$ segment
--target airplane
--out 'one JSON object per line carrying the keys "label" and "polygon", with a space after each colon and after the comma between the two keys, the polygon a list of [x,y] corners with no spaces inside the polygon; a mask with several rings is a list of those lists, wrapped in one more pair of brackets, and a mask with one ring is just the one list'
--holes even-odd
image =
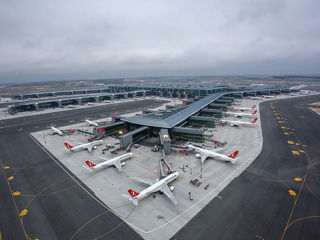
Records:
{"label": "airplane", "polygon": [[255,97],[250,97],[251,100],[263,100],[264,96],[259,97],[257,96],[253,96]]}
{"label": "airplane", "polygon": [[90,152],[92,152],[92,149],[97,145],[101,145],[103,141],[104,140],[96,140],[98,141],[88,142],[90,143],[85,143],[75,146],[71,146],[70,144],[66,143],[64,143],[67,149],[73,152],[87,149]]}
{"label": "airplane", "polygon": [[240,118],[243,117],[254,117],[254,116],[257,112],[257,110],[253,111],[255,112],[249,113],[242,113],[230,112],[226,112],[227,117],[228,116],[232,116]]}
{"label": "airplane", "polygon": [[125,197],[136,206],[138,206],[138,200],[146,197],[153,193],[160,191],[161,192],[165,194],[173,204],[177,205],[177,201],[173,194],[172,195],[173,186],[169,188],[168,184],[174,180],[179,176],[179,172],[176,172],[172,173],[166,177],[160,180],[147,179],[143,178],[138,178],[130,177],[133,179],[142,183],[149,185],[149,187],[148,187],[141,192],[140,193],[132,190],[133,189],[129,189],[128,192],[131,195],[123,194],[124,198]]}
{"label": "airplane", "polygon": [[265,95],[267,96],[263,96],[266,98],[276,98],[276,95]]}
{"label": "airplane", "polygon": [[239,127],[243,125],[244,126],[254,126],[256,122],[258,119],[259,118],[255,118],[255,119],[249,122],[238,121],[226,120],[221,120],[221,123],[227,123],[231,125],[229,126],[238,127]]}
{"label": "airplane", "polygon": [[75,132],[76,131],[71,129],[65,130],[61,130],[55,127],[53,127],[55,126],[51,124],[50,127],[52,131],[51,133],[52,135],[57,134],[61,136],[65,135],[66,134],[70,134]]}
{"label": "airplane", "polygon": [[87,118],[85,118],[85,120],[88,124],[90,126],[95,126],[96,127],[100,125],[96,122],[92,121]]}
{"label": "airplane", "polygon": [[300,90],[300,94],[303,95],[307,95],[311,94],[312,90],[311,89],[309,90]]}
{"label": "airplane", "polygon": [[244,111],[251,110],[255,109],[256,105],[254,105],[250,108],[244,107],[233,107],[232,109],[236,111]]}
{"label": "airplane", "polygon": [[228,162],[232,162],[230,163],[235,164],[237,160],[236,157],[238,155],[239,151],[236,151],[231,154],[227,156],[223,154],[218,153],[218,151],[222,150],[223,148],[216,149],[212,150],[203,149],[192,145],[188,145],[187,147],[192,150],[198,153],[197,155],[196,153],[196,157],[201,159],[201,163],[203,164],[205,160],[209,157],[211,157],[218,160]]}
{"label": "airplane", "polygon": [[126,154],[110,159],[105,158],[100,156],[95,156],[98,158],[105,160],[104,162],[98,164],[94,164],[89,161],[84,162],[88,165],[88,166],[90,170],[98,171],[103,169],[109,166],[115,166],[118,170],[120,173],[122,170],[122,166],[123,166],[126,164],[121,162],[122,161],[128,159],[134,154],[130,153],[126,153]]}
{"label": "airplane", "polygon": [[0,102],[10,102],[14,100],[12,98],[0,97]]}
{"label": "airplane", "polygon": [[61,136],[65,135],[64,134],[64,132],[63,131],[58,129],[59,128],[55,128],[52,124],[50,127],[52,129],[52,133],[50,134],[54,135],[52,134],[57,134]]}

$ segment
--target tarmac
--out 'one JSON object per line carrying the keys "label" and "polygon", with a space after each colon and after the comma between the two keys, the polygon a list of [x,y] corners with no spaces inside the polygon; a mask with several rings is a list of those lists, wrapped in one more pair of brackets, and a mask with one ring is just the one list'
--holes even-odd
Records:
{"label": "tarmac", "polygon": [[320,147],[319,143],[320,129],[319,115],[308,109],[308,104],[319,101],[320,95],[304,97],[281,100],[260,103],[263,137],[263,146],[262,151],[255,161],[238,177],[233,180],[224,190],[219,193],[219,197],[214,199],[177,233],[171,239],[181,239],[187,240],[204,239],[279,239],[283,240],[308,239],[320,239],[320,210],[319,206],[320,196]]}
{"label": "tarmac", "polygon": [[[226,186],[253,162],[262,149],[262,133],[259,119],[257,123],[254,127],[242,127],[218,126],[212,129],[208,128],[214,135],[213,139],[227,142],[226,148],[221,153],[228,155],[237,150],[240,152],[238,162],[234,165],[209,159],[202,165],[199,159],[193,154],[186,155],[177,153],[167,155],[167,159],[173,169],[179,171],[180,177],[172,184],[175,188],[174,193],[179,205],[174,205],[163,196],[156,194],[144,200],[136,209],[122,196],[130,188],[140,191],[147,186],[131,181],[130,176],[154,179],[159,178],[159,161],[162,154],[150,151],[150,147],[142,146],[138,149],[132,148],[133,158],[127,161],[123,172],[119,173],[114,169],[106,169],[93,173],[88,172],[84,167],[86,160],[96,163],[102,162],[96,156],[103,156],[109,159],[116,156],[107,152],[102,155],[102,150],[106,144],[114,145],[115,139],[109,137],[104,139],[104,143],[91,153],[84,151],[76,153],[71,153],[64,147],[63,142],[75,144],[86,141],[86,136],[76,134],[64,137],[49,134],[50,130],[44,132],[40,131],[33,134],[36,139],[87,186],[91,189],[98,198],[114,211],[117,216],[124,220],[144,238],[149,240],[168,239],[172,236],[196,215],[204,207],[223,190]],[[246,99],[242,101],[241,106],[251,107],[259,101]],[[195,187],[188,182],[197,177],[203,184],[199,187]],[[82,128],[83,124],[64,126],[64,129]],[[206,141],[203,148],[214,149],[214,143]],[[180,169],[181,165],[189,165],[185,172]],[[194,201],[189,200],[189,191],[194,197]],[[227,117],[231,120],[239,120],[232,117]],[[247,122],[253,119],[240,119]],[[205,185],[209,185],[208,189],[204,189]],[[259,106],[257,106],[258,114],[259,118]],[[280,99],[288,96],[279,96]],[[122,151],[119,155],[126,152]]]}
{"label": "tarmac", "polygon": [[[240,173],[235,175],[233,181],[220,189],[214,187],[214,181],[207,191],[219,190],[214,199],[207,197],[202,208],[192,207],[180,221],[171,223],[161,211],[166,208],[173,208],[172,204],[163,196],[157,195],[156,199],[146,198],[136,210],[125,201],[117,203],[120,210],[112,209],[116,215],[97,198],[97,194],[85,186],[80,179],[65,168],[49,153],[41,150],[28,135],[31,132],[43,129],[54,122],[58,127],[81,122],[84,114],[92,119],[112,115],[116,111],[121,114],[138,111],[141,107],[141,102],[120,104],[115,110],[111,106],[97,107],[20,118],[0,122],[0,138],[2,173],[0,177],[0,192],[3,197],[0,201],[0,210],[5,213],[0,219],[0,235],[4,239],[49,239],[88,239],[142,239],[130,226],[137,230],[135,221],[144,207],[157,218],[161,226],[166,223],[162,235],[162,239],[167,239],[180,227],[185,226],[171,238],[174,239],[319,239],[319,212],[317,206],[319,199],[319,140],[319,116],[307,109],[306,103],[319,101],[319,96],[314,96],[262,103],[260,107],[262,115],[263,150],[257,159],[238,177]],[[194,176],[199,176],[199,160],[192,155],[184,156],[177,154],[182,162],[196,164],[192,167]],[[196,187],[183,185],[180,179],[173,183],[178,202],[185,207],[190,201],[178,197],[183,195],[178,189]],[[139,176],[154,178],[160,175],[155,160],[150,166],[154,171],[150,173],[150,168],[140,170]],[[215,170],[209,166],[227,165],[213,160],[206,160],[203,179],[215,178],[207,173]],[[229,138],[229,145],[233,140],[233,135],[223,133],[229,127],[218,129],[215,135],[223,140]],[[249,147],[251,143],[240,137],[236,137],[234,141]],[[108,175],[104,175],[106,182],[112,174],[117,174],[116,169],[108,169]],[[140,190],[145,187],[127,180],[134,189]],[[134,162],[139,158],[132,158],[124,168],[134,167]],[[154,155],[148,150],[146,156],[150,159],[158,160],[158,156]],[[119,211],[126,208],[125,217],[118,218]],[[145,105],[151,107],[153,100],[145,100]],[[191,173],[185,172],[182,179],[191,177]],[[173,168],[181,172],[178,163]],[[191,191],[201,193],[200,188]],[[145,218],[149,221],[148,215],[139,215]],[[103,190],[101,195],[110,193]],[[160,206],[161,210],[156,210],[155,206]],[[112,190],[119,191],[114,185]],[[156,233],[155,240],[161,234]],[[150,232],[154,229],[143,229]],[[233,150],[227,148],[226,153]],[[240,155],[242,160],[246,155]],[[221,183],[221,178],[215,180]],[[239,127],[231,130],[238,131]],[[138,231],[139,235],[146,236]]]}
{"label": "tarmac", "polygon": [[[42,114],[55,113],[63,111],[71,111],[77,109],[85,109],[100,106],[100,107],[113,105],[116,104],[125,102],[142,101],[148,99],[156,99],[160,101],[165,99],[164,98],[158,97],[152,97],[148,96],[146,97],[140,97],[124,99],[118,99],[107,101],[103,101],[91,103],[90,104],[86,103],[79,105],[71,105],[65,106],[61,108],[58,107],[54,108],[41,109],[40,111],[28,111],[18,112],[15,114],[9,114],[7,110],[7,108],[1,108],[1,104],[0,107],[0,120],[11,119],[15,118],[20,117],[32,116]],[[117,111],[114,111],[114,114],[117,114]],[[98,118],[99,115],[94,116]]]}
{"label": "tarmac", "polygon": [[151,99],[142,101],[122,102],[118,104],[65,111],[54,113],[29,116],[0,121],[0,146],[1,150],[0,159],[0,209],[1,213],[0,222],[0,235],[2,239],[91,239],[95,238],[104,239],[141,239],[141,237],[122,220],[116,216],[102,203],[89,195],[90,189],[86,188],[76,177],[56,161],[54,157],[46,152],[31,139],[29,133],[42,129],[47,129],[50,122],[60,126],[83,121],[84,115],[92,119],[99,118],[102,113],[108,116],[118,113],[123,114],[137,111],[143,107],[155,107],[164,103]]}

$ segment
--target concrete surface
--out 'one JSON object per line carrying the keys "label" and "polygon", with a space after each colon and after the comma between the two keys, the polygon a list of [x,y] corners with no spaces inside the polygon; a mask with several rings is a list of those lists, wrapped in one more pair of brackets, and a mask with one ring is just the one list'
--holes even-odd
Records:
{"label": "concrete surface", "polygon": [[[152,97],[147,96],[149,97],[143,97],[129,98],[125,100],[116,99],[107,103],[104,102],[90,103],[91,105],[86,104],[80,105],[71,105],[75,107],[74,108],[70,108],[66,106],[62,108],[52,108],[44,109],[40,111],[33,111],[19,112],[13,115],[9,114],[8,115],[7,108],[0,108],[0,120],[10,119],[35,115],[53,113],[65,111],[71,111],[77,109],[86,109],[99,106],[107,106],[124,103],[125,102],[134,102],[139,101],[150,100],[152,99],[161,101],[166,100],[168,98]],[[173,103],[177,100],[170,99],[168,102]]]}
{"label": "concrete surface", "polygon": [[[90,191],[79,179],[66,169],[51,155],[46,152],[31,139],[29,133],[42,129],[47,129],[50,123],[55,123],[58,127],[70,124],[70,122],[83,122],[83,115],[93,119],[99,118],[102,113],[107,116],[111,116],[115,111],[113,107],[121,114],[137,111],[143,107],[155,107],[160,104],[153,100],[146,100],[114,105],[94,107],[61,112],[23,117],[0,121],[0,213],[0,231],[2,239],[67,239],[84,240],[96,238],[103,239],[142,239],[139,235],[122,220],[107,209],[105,205],[89,195]],[[26,215],[19,217],[21,213]]]}
{"label": "concrete surface", "polygon": [[234,239],[278,239],[285,240],[320,239],[320,217],[319,199],[320,193],[320,182],[319,178],[320,170],[320,147],[319,143],[320,127],[319,116],[308,109],[308,104],[319,101],[320,95],[300,98],[293,98],[281,101],[264,102],[260,105],[262,121],[263,136],[264,140],[262,152],[258,157],[239,177],[234,179],[224,190],[219,193],[220,197],[213,200],[204,208],[194,218],[172,237],[172,239],[194,240],[213,239],[225,240]]}
{"label": "concrete surface", "polygon": [[[239,149],[239,161],[234,165],[209,159],[201,166],[200,160],[195,158],[193,154],[189,155],[173,154],[167,156],[168,161],[172,163],[172,167],[180,173],[180,177],[173,183],[175,188],[174,192],[179,204],[175,206],[163,196],[156,194],[156,198],[150,197],[145,199],[135,210],[121,194],[126,193],[129,187],[139,192],[147,186],[130,180],[130,176],[150,178],[154,179],[159,178],[159,165],[160,153],[151,152],[149,147],[133,148],[134,157],[126,162],[123,173],[119,173],[113,168],[106,169],[96,173],[90,173],[83,166],[85,161],[89,160],[96,163],[101,161],[94,157],[101,154],[103,146],[99,147],[91,154],[86,151],[71,153],[64,148],[63,143],[66,139],[72,143],[84,141],[84,137],[78,134],[65,137],[47,135],[47,133],[39,132],[33,134],[40,142],[83,182],[108,206],[119,216],[123,219],[141,235],[146,239],[168,239],[181,228],[227,186],[231,181],[242,173],[254,160],[260,153],[262,146],[262,135],[260,121],[253,127],[244,127],[236,128],[228,126],[223,127],[219,126],[215,129],[208,129],[214,131],[214,138],[228,143],[225,150],[221,152],[227,155]],[[191,185],[189,181],[194,178],[200,178],[202,166],[202,186],[196,187]],[[261,102],[256,100],[243,100],[241,106],[248,107]],[[185,173],[178,167],[183,164],[191,166],[192,174],[187,169]],[[104,144],[114,143],[114,139],[110,137],[105,139]],[[214,143],[206,142],[205,146],[213,148]],[[195,199],[191,202],[188,197],[190,191]],[[115,156],[109,153],[104,155],[110,158]],[[278,96],[279,100],[290,96]],[[209,184],[209,188],[205,191],[204,186]],[[257,108],[260,114],[259,105]],[[76,126],[66,126],[71,128]]]}

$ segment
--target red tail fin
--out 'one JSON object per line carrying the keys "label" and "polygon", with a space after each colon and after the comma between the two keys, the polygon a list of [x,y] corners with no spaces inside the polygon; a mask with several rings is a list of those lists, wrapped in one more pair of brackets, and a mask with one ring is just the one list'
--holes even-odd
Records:
{"label": "red tail fin", "polygon": [[235,152],[229,155],[228,157],[233,158],[233,159],[236,158],[237,154],[238,156],[239,151],[235,151]]}
{"label": "red tail fin", "polygon": [[255,105],[251,107],[253,109],[257,106]]}
{"label": "red tail fin", "polygon": [[135,197],[139,195],[139,193],[134,191],[131,189],[129,189],[128,192],[131,196],[131,197]]}
{"label": "red tail fin", "polygon": [[94,168],[92,167],[97,166],[89,161],[84,162],[87,164],[89,168]]}
{"label": "red tail fin", "polygon": [[251,122],[251,123],[255,123],[256,122],[258,118],[256,118],[252,121]]}
{"label": "red tail fin", "polygon": [[253,115],[257,113],[257,110],[256,110],[251,114]]}
{"label": "red tail fin", "polygon": [[70,149],[74,147],[70,145],[71,144],[65,143],[64,143],[67,148]]}

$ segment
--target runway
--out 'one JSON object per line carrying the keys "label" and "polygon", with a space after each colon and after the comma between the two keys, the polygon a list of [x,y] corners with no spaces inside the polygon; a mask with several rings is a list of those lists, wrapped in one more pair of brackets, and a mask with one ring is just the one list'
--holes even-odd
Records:
{"label": "runway", "polygon": [[139,235],[120,219],[91,197],[83,188],[72,177],[76,178],[56,164],[50,156],[45,152],[30,138],[29,133],[47,128],[51,122],[58,126],[68,125],[82,121],[85,116],[94,119],[102,118],[101,113],[109,117],[113,114],[121,114],[138,111],[142,107],[155,107],[164,103],[153,100],[144,100],[103,106],[30,116],[0,121],[0,147],[1,151],[0,158],[0,210],[1,214],[0,221],[0,238],[5,239],[100,239],[142,239]]}
{"label": "runway", "polygon": [[278,101],[264,102],[260,106],[263,136],[263,148],[261,153],[258,157],[239,177],[235,179],[213,200],[197,215],[176,234],[171,238],[174,240],[217,239],[221,240],[226,239],[277,239],[281,240],[320,239],[320,207],[320,144],[319,140],[320,132],[320,117],[307,108],[307,104],[320,101],[320,95],[300,98],[294,98]]}

